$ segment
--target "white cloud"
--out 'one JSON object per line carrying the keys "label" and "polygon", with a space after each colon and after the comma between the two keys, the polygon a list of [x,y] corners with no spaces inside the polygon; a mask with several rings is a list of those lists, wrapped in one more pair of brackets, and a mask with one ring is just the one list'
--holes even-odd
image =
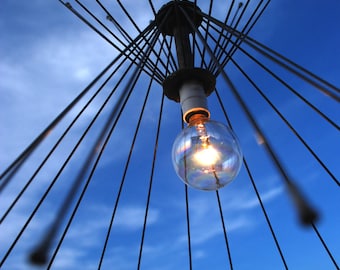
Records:
{"label": "white cloud", "polygon": [[[189,208],[192,239],[192,244],[201,244],[219,235],[223,234],[221,219],[217,204],[217,200],[215,194],[204,193],[199,196],[197,195],[190,200]],[[254,192],[247,190],[233,190],[224,196],[220,193],[221,204],[224,215],[224,220],[227,232],[232,233],[236,231],[253,229],[260,224],[258,220],[255,220],[251,212],[260,206],[259,202]],[[281,185],[276,187],[267,187],[266,191],[260,194],[262,202],[266,205],[274,200],[283,193],[284,188]],[[187,234],[183,234],[178,240],[178,243],[187,243]],[[180,206],[183,212],[184,211],[183,206]]]}
{"label": "white cloud", "polygon": [[[267,191],[262,194],[260,194],[260,197],[263,203],[274,199],[281,194],[284,190],[283,186],[280,186],[276,187],[275,189],[275,187]],[[238,204],[238,207],[242,209],[251,209],[257,207],[261,206],[260,205],[258,198],[254,196],[254,197],[249,199],[242,203]]]}
{"label": "white cloud", "polygon": [[[142,227],[144,220],[145,211],[145,207],[139,206],[125,206],[120,208],[119,208],[116,219],[114,224],[121,230],[135,230]],[[147,221],[149,226],[156,223],[159,219],[160,215],[159,211],[155,209],[149,208]]]}
{"label": "white cloud", "polygon": [[207,256],[205,251],[203,250],[198,250],[193,253],[193,257],[196,259],[202,259],[206,257]]}
{"label": "white cloud", "polygon": [[86,32],[82,33],[78,33],[78,39],[72,39],[66,36],[62,41],[56,37],[46,37],[37,45],[32,47],[26,46],[27,57],[18,62],[15,59],[5,58],[0,65],[0,70],[2,74],[2,79],[0,84],[4,97],[1,102],[2,110],[7,114],[1,114],[1,121],[3,126],[2,133],[2,144],[5,151],[0,154],[1,158],[2,164],[12,160],[19,151],[19,149],[23,149],[44,127],[56,117],[69,102],[75,98],[77,94],[98,72],[98,70],[108,63],[107,55],[110,51],[112,56],[112,50],[103,51],[105,47],[101,45],[102,53],[96,53],[96,49],[100,47],[98,43],[91,33]]}
{"label": "white cloud", "polygon": [[53,269],[87,269],[86,265],[86,261],[84,259],[84,255],[87,255],[80,249],[76,249],[69,247],[63,247],[63,248],[60,253],[62,255],[58,257],[53,264]]}

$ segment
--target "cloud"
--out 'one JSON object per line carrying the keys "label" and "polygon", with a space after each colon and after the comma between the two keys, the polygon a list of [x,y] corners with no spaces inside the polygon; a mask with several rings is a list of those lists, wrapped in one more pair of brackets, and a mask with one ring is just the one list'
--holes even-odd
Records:
{"label": "cloud", "polygon": [[[223,233],[220,214],[217,205],[217,200],[215,194],[203,193],[202,196],[196,196],[190,200],[189,208],[192,239],[192,243],[196,245],[202,244],[218,235],[222,235]],[[258,200],[254,193],[249,190],[233,190],[226,196],[222,193],[220,193],[221,204],[224,215],[224,220],[228,234],[241,230],[249,230],[259,225],[258,220],[255,220],[252,211],[256,210],[260,205]],[[260,194],[263,203],[267,204],[273,201],[282,194],[284,189],[281,185],[273,188],[269,186],[266,191]],[[183,234],[178,240],[179,243],[187,243],[187,234]]]}
{"label": "cloud", "polygon": [[[116,54],[116,51],[102,40],[90,29],[83,30],[68,28],[66,27],[61,36],[52,31],[41,31],[29,39],[30,43],[17,47],[12,43],[12,50],[0,51],[2,58],[0,65],[1,80],[0,85],[2,96],[0,103],[2,111],[1,118],[2,127],[1,132],[1,150],[0,157],[1,171],[15,158],[78,93],[80,89],[83,89]],[[43,187],[34,186],[27,196],[22,197],[21,201],[9,218],[8,226],[2,225],[1,236],[3,247],[8,246],[17,233],[19,228],[26,221],[29,208],[36,203],[36,198],[39,198]],[[107,228],[108,220],[89,220],[85,226],[76,226],[73,236],[84,245],[98,244],[98,239],[93,232],[102,230]],[[117,227],[121,230],[135,230],[141,227],[144,216],[144,208],[126,207],[120,207],[123,218],[117,218]],[[36,241],[35,233],[43,231],[41,226],[46,226],[51,218],[50,212],[45,208],[40,216],[32,222],[29,230],[24,238],[29,240],[24,242],[28,245]],[[61,268],[67,265],[75,265],[82,253],[71,248],[66,245],[66,254],[59,263]],[[23,181],[12,182],[11,190],[6,190],[6,196],[1,197],[1,205],[3,209],[22,186]],[[159,217],[159,211],[151,208],[149,212],[148,225],[156,223]],[[15,251],[17,257],[26,257],[26,244]],[[66,142],[67,145],[78,137],[79,132],[75,132]],[[44,175],[52,176],[56,166],[44,171]],[[95,111],[87,111],[86,119],[93,116]],[[61,154],[56,153],[53,160],[62,160]],[[37,161],[43,153],[39,152],[35,157]],[[31,175],[25,170],[19,174]],[[65,147],[71,150],[71,145]],[[51,178],[44,176],[45,180]],[[12,268],[17,269],[19,265]]]}
{"label": "cloud", "polygon": [[[93,205],[87,208],[86,215],[89,217],[97,217],[95,218],[81,218],[82,221],[75,224],[71,229],[67,238],[56,259],[54,266],[58,269],[72,268],[73,269],[92,269],[97,268],[99,260],[99,254],[103,248],[104,238],[107,231],[112,209],[104,205]],[[118,238],[112,238],[109,242],[102,265],[103,269],[114,267],[118,269],[131,269],[137,265],[136,257],[139,251],[139,239],[124,241],[118,245],[116,241],[121,242],[119,235],[127,233],[134,235],[135,230],[141,230],[143,224],[145,208],[138,206],[127,205],[119,207],[113,226],[113,230]],[[152,246],[144,242],[143,251],[143,255],[146,257],[156,258],[157,254],[160,256],[167,254],[172,244],[166,249],[167,244],[159,243]],[[158,209],[150,208],[148,216],[148,229],[159,222],[160,214]]]}
{"label": "cloud", "polygon": [[[0,63],[0,71],[2,75],[2,79],[0,83],[4,98],[0,102],[2,109],[7,114],[1,114],[1,121],[3,125],[2,134],[2,141],[6,155],[2,151],[1,156],[1,163],[3,164],[13,159],[18,152],[24,147],[59,113],[72,100],[76,97],[78,91],[83,88],[98,72],[98,69],[102,67],[108,63],[107,57],[102,56],[108,54],[109,50],[102,51],[103,55],[95,52],[95,47],[99,48],[98,43],[91,33],[86,32],[77,34],[78,39],[72,39],[67,36],[62,40],[52,36],[43,38],[38,45],[26,47],[27,53],[27,57],[18,62],[12,58],[7,57]],[[87,115],[91,116],[88,110]]]}
{"label": "cloud", "polygon": [[82,250],[83,249],[75,249],[71,247],[63,247],[63,248],[60,253],[60,254],[53,264],[53,269],[89,269],[87,266],[85,254]]}
{"label": "cloud", "polygon": [[[116,224],[116,226],[118,226],[123,229],[123,228],[127,230],[134,230],[141,227],[141,221],[143,221],[145,213],[145,209],[139,206],[140,207],[126,207],[120,210],[121,214],[117,217]],[[152,225],[152,224],[156,223],[159,217],[159,211],[158,211],[154,209],[149,209],[148,214],[148,220],[147,218],[148,225]]]}
{"label": "cloud", "polygon": [[[254,196],[250,197],[246,198],[248,199],[237,201],[239,200],[234,201],[233,206],[234,207],[237,209],[246,209],[250,210],[254,208],[259,207],[260,205],[258,198]],[[268,190],[262,194],[260,194],[260,197],[263,203],[274,199],[281,194],[284,190],[283,186],[279,186]]]}
{"label": "cloud", "polygon": [[[91,205],[86,212],[87,217],[80,217],[81,220],[77,220],[72,225],[53,264],[56,269],[63,269],[67,268],[78,269],[88,269],[91,259],[88,253],[93,249],[101,251],[111,215],[111,209],[104,205]],[[52,211],[45,211],[35,218],[34,218],[25,234],[13,252],[14,255],[6,261],[6,265],[12,269],[26,269],[27,265],[27,257],[29,253],[39,241],[53,217]],[[122,206],[117,213],[115,222],[113,226],[115,231],[129,233],[142,228],[143,224],[145,208],[138,206]],[[10,216],[2,226],[0,237],[2,245],[1,253],[4,253],[15,237],[21,224],[23,224],[27,217],[27,211],[20,210]],[[159,211],[150,207],[148,218],[148,227],[157,223],[159,219]],[[128,258],[122,259],[121,254],[126,254],[126,248],[122,247],[125,252],[115,253],[116,258],[114,263],[121,265],[126,264],[129,260]],[[154,252],[148,249],[146,245],[145,252]]]}

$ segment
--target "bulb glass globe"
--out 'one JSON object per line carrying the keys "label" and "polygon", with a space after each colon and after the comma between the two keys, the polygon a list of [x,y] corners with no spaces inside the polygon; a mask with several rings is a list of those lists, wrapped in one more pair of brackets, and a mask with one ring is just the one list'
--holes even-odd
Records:
{"label": "bulb glass globe", "polygon": [[172,158],[174,167],[179,177],[188,185],[195,188],[203,190],[216,190],[230,183],[238,174],[242,164],[243,156],[237,139],[233,132],[226,126],[221,123],[204,118],[193,120],[177,137],[172,148]]}

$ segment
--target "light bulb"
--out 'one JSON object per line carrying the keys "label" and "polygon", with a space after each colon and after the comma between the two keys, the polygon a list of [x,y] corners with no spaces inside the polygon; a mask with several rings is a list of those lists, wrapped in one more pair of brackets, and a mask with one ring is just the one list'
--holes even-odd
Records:
{"label": "light bulb", "polygon": [[238,174],[242,164],[242,153],[237,139],[233,132],[226,126],[219,122],[213,121],[206,117],[195,117],[189,124],[177,137],[172,148],[172,158],[174,167],[179,177],[188,185],[195,188],[203,190],[216,190],[230,183]]}

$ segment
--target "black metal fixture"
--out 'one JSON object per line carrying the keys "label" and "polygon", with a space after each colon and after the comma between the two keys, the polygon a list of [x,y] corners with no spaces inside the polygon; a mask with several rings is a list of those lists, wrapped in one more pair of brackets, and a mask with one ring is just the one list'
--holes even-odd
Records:
{"label": "black metal fixture", "polygon": [[[199,192],[200,196],[216,196],[215,204],[228,269],[238,268],[233,262],[228,227],[227,212],[223,206],[223,195],[219,189],[228,184],[238,175],[242,184],[250,188],[262,215],[274,252],[284,269],[290,268],[285,253],[288,247],[282,247],[272,213],[267,207],[265,197],[261,191],[262,175],[258,176],[259,167],[268,167],[275,177],[274,185],[282,185],[296,209],[301,223],[308,227],[335,269],[339,269],[336,259],[316,223],[318,214],[314,207],[314,198],[301,193],[302,181],[292,167],[288,166],[284,155],[275,144],[275,135],[262,125],[256,113],[257,106],[250,106],[255,98],[263,103],[299,145],[328,182],[338,188],[340,184],[335,174],[295,125],[272,100],[271,94],[243,64],[243,58],[256,67],[256,72],[274,82],[283,97],[287,93],[305,106],[332,130],[339,131],[337,121],[304,96],[286,79],[287,74],[315,91],[316,95],[324,97],[332,104],[340,101],[340,89],[248,35],[271,1],[259,1],[253,4],[232,1],[227,5],[222,5],[224,18],[215,18],[212,13],[214,1],[204,1],[199,8],[197,1],[177,0],[155,7],[157,1],[147,1],[154,18],[142,30],[123,1],[116,1],[107,6],[98,0],[90,5],[78,0],[71,2],[58,1],[96,33],[115,50],[115,57],[0,175],[0,191],[3,195],[11,188],[11,195],[0,214],[0,230],[11,228],[13,221],[32,190],[36,192],[28,205],[23,218],[15,222],[16,231],[0,256],[0,268],[5,268],[27,231],[39,234],[28,257],[31,263],[53,268],[67,240],[75,242],[71,232],[87,226],[81,218],[91,216],[91,221],[106,224],[94,232],[99,240],[95,251],[90,246],[89,251],[97,261],[95,268],[102,269],[110,256],[114,256],[118,249],[110,249],[111,239],[115,237],[117,220],[126,218],[127,208],[123,208],[127,192],[140,206],[137,216],[139,227],[133,232],[139,246],[134,249],[129,234],[124,241],[136,256],[135,268],[140,269],[146,250],[147,233],[152,219],[152,205],[162,204],[171,196],[176,196],[173,201],[183,200],[184,208],[170,213],[183,211],[186,251],[189,269],[193,269],[192,249],[195,245],[191,215],[194,204],[190,205],[190,187],[214,192]],[[170,169],[170,151],[176,172],[186,185],[179,185],[175,174]],[[161,202],[154,203],[153,190],[161,186]],[[286,222],[288,216],[280,208],[279,222]],[[45,216],[37,218],[40,213],[55,213],[45,222]],[[114,13],[118,11],[124,16],[124,25]],[[89,214],[92,205],[99,205],[94,215]],[[32,225],[37,220],[44,222],[38,229]],[[169,147],[182,127],[182,131],[175,141],[171,151]],[[157,241],[162,241],[162,234],[157,234]],[[277,70],[283,70],[285,76],[281,76]],[[180,102],[181,111],[174,107]],[[174,242],[171,238],[168,247],[172,247]],[[125,24],[135,30],[130,32]],[[222,192],[232,192],[226,187]],[[313,198],[312,205],[307,198]],[[244,85],[248,91],[241,90]]]}
{"label": "black metal fixture", "polygon": [[[202,20],[202,16],[198,7],[193,3],[186,1],[177,2],[173,1],[165,5],[156,15],[156,21],[162,34],[174,36],[179,69],[175,72],[169,75],[163,82],[163,91],[168,98],[181,104],[183,119],[189,125],[178,136],[175,141],[172,152],[172,157],[175,170],[181,179],[187,184],[192,187],[204,190],[216,190],[231,182],[237,175],[240,169],[242,162],[242,153],[237,139],[233,132],[226,126],[221,123],[210,120],[210,114],[207,103],[207,97],[214,91],[216,79],[208,70],[201,68],[195,68],[193,55],[191,51],[190,35],[196,32]],[[194,18],[192,27],[186,16]]]}

